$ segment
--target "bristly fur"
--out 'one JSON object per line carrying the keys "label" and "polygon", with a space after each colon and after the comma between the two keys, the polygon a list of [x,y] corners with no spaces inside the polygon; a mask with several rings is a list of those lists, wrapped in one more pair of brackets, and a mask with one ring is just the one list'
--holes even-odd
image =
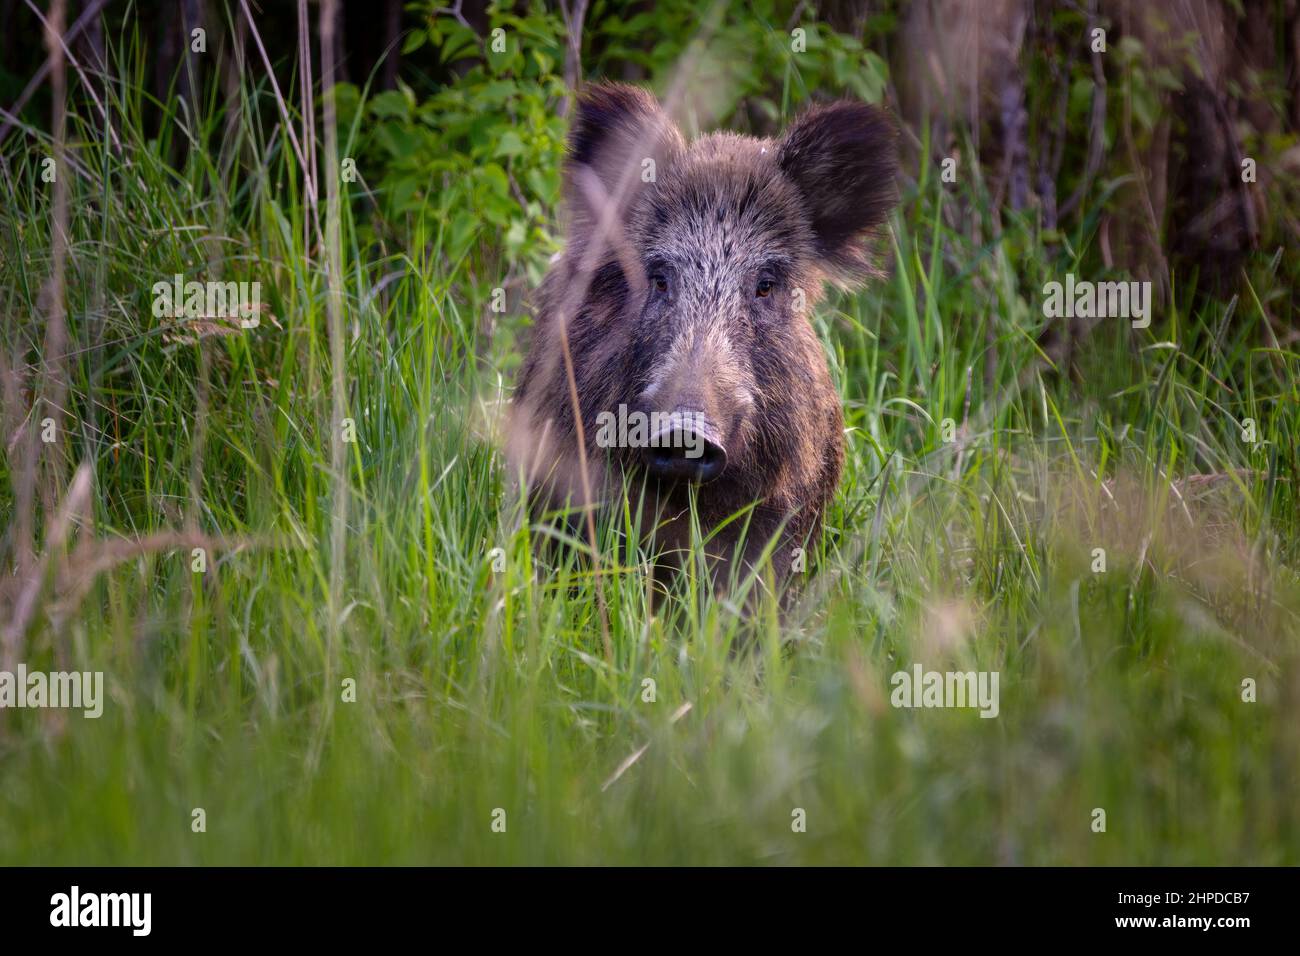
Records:
{"label": "bristly fur", "polygon": [[[582,501],[572,400],[561,350],[561,326],[568,332],[593,494],[608,502],[626,474],[639,474],[635,451],[597,447],[597,416],[622,404],[641,411],[699,408],[718,425],[728,452],[721,477],[697,488],[698,515],[706,532],[736,512],[754,504],[742,559],[752,565],[774,534],[782,534],[771,561],[779,581],[787,577],[794,548],[811,546],[839,480],[844,457],[842,409],[809,315],[826,280],[850,287],[874,274],[868,243],[896,203],[896,135],[886,114],[864,103],[840,102],[814,108],[795,120],[779,140],[759,139],[724,132],[706,135],[688,145],[651,94],[633,86],[601,83],[587,89],[578,101],[565,171],[568,245],[539,288],[533,343],[519,375],[508,427],[508,458],[549,505]],[[656,543],[675,549],[687,545],[686,492],[678,486],[650,484]],[[744,522],[736,522],[716,538],[711,549],[725,567]],[[601,221],[614,227],[601,241]]]}

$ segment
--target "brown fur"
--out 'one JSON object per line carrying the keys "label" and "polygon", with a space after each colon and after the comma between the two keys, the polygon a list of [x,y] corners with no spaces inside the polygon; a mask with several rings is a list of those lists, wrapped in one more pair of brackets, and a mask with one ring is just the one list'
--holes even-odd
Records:
{"label": "brown fur", "polygon": [[[540,286],[534,339],[519,376],[508,425],[507,452],[511,462],[547,504],[583,503],[586,484],[598,502],[608,503],[621,492],[623,475],[643,476],[637,450],[597,446],[597,416],[621,405],[644,412],[697,408],[716,425],[727,455],[721,476],[697,487],[698,518],[704,532],[753,504],[742,561],[750,567],[774,535],[782,535],[771,559],[778,582],[787,578],[794,548],[810,546],[820,532],[822,515],[837,487],[843,463],[842,412],[823,349],[808,319],[825,280],[851,287],[873,274],[867,241],[895,203],[895,133],[884,113],[863,103],[841,102],[815,108],[794,121],[781,139],[763,140],[721,132],[687,145],[652,95],[638,88],[605,83],[588,89],[578,102],[565,172],[569,243]],[[650,478],[647,486],[656,545],[673,552],[690,542],[686,486]],[[587,483],[579,471],[573,401],[560,338],[567,330],[588,464]],[[709,547],[723,569],[738,543],[744,520],[729,525]],[[654,181],[642,181],[648,159],[654,162]],[[798,311],[798,289],[807,307]]]}

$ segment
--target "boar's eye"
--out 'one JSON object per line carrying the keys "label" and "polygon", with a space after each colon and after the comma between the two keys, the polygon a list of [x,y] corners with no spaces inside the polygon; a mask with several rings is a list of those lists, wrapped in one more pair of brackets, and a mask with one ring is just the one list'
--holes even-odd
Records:
{"label": "boar's eye", "polygon": [[661,273],[656,273],[650,276],[650,284],[657,293],[667,293],[669,284],[667,277]]}
{"label": "boar's eye", "polygon": [[772,279],[763,278],[757,284],[755,292],[757,297],[764,298],[769,297],[775,287],[775,283]]}

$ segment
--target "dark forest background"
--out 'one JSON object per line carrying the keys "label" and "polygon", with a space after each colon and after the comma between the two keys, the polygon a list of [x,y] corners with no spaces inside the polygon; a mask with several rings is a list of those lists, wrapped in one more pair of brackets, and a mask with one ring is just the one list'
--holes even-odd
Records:
{"label": "dark forest background", "polygon": [[[535,95],[563,115],[566,91],[582,81],[604,76],[663,85],[706,16],[716,14],[729,62],[696,64],[702,81],[727,80],[699,122],[766,134],[778,129],[781,111],[802,101],[854,93],[885,101],[906,122],[910,177],[923,154],[933,161],[973,149],[997,210],[1034,215],[1049,238],[1104,205],[1097,232],[1102,265],[1155,281],[1166,296],[1171,273],[1196,277],[1196,289],[1224,298],[1240,290],[1239,275],[1250,251],[1293,246],[1300,234],[1300,3],[1295,0],[840,0],[825,4],[761,2],[739,8],[683,2],[516,4],[458,0],[454,6],[392,0],[338,3],[336,79],[378,92],[407,90],[421,124],[442,135],[414,138],[395,128],[377,158],[385,173],[429,174],[449,149],[469,154],[474,132],[438,115],[454,90],[463,109],[494,78],[470,56],[496,23],[519,24],[551,57],[527,58],[529,69],[510,82],[535,81]],[[202,87],[209,73],[226,78],[256,58],[243,6],[208,0],[136,3],[72,0],[69,11],[69,48],[91,73],[104,61],[105,37],[134,32],[158,106],[149,110],[155,135],[171,115],[161,104]],[[25,0],[0,0],[0,103],[39,127],[50,114],[38,9]],[[291,87],[298,56],[299,4],[265,1],[249,5],[282,87]],[[811,42],[836,54],[832,64],[811,67],[795,86],[770,61],[771,39],[802,25],[824,31]],[[191,52],[190,33],[201,25],[213,35],[206,54]],[[384,185],[402,201],[410,184],[391,174]],[[379,126],[401,118],[380,99]],[[553,200],[549,182],[523,199]],[[320,11],[314,2],[304,6],[313,31]],[[1094,29],[1105,30],[1104,53],[1092,41]],[[1246,160],[1254,161],[1254,184],[1242,177]]]}

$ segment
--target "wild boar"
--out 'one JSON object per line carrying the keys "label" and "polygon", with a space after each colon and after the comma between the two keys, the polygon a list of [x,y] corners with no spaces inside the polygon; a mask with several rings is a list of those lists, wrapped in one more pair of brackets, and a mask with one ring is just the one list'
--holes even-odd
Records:
{"label": "wild boar", "polygon": [[690,497],[705,536],[742,510],[708,545],[718,586],[726,585],[728,570],[754,570],[768,545],[774,584],[784,587],[797,548],[811,548],[820,534],[823,514],[839,483],[844,457],[843,415],[822,344],[809,320],[825,281],[852,288],[875,274],[871,242],[896,202],[897,131],[883,110],[860,102],[842,101],[811,107],[774,140],[718,131],[687,143],[652,93],[630,85],[602,84],[588,87],[576,103],[564,176],[568,242],[539,287],[532,343],[519,374],[507,424],[506,458],[543,506],[620,504],[626,486],[652,519],[642,523],[663,555],[679,553],[690,544]]}

